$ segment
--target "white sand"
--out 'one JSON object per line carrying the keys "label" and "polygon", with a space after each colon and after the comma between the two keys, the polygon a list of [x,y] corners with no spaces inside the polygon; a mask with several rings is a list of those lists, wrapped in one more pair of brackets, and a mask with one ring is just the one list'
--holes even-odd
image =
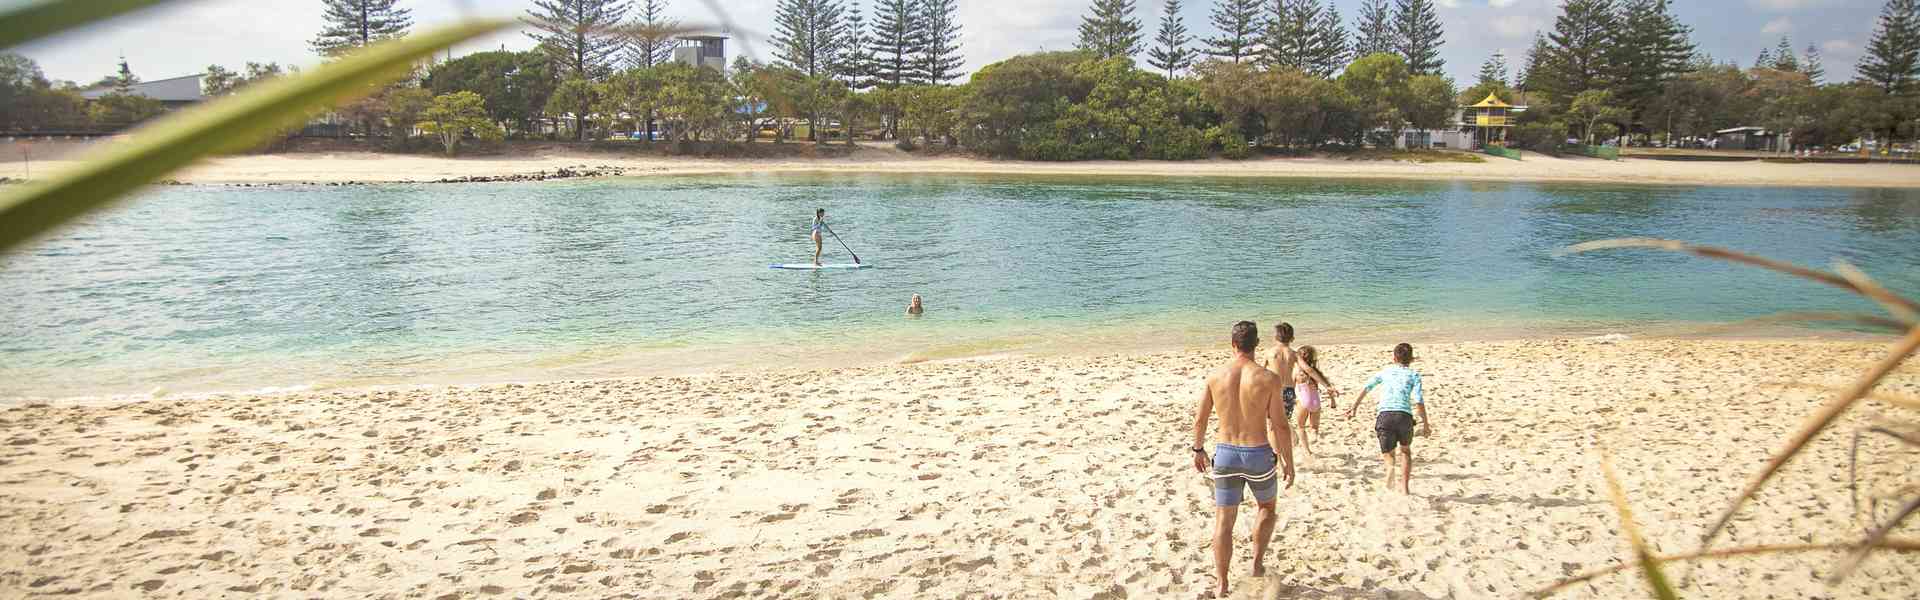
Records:
{"label": "white sand", "polygon": [[[1632,159],[1613,161],[1583,158],[1555,158],[1529,153],[1523,162],[1491,157],[1483,163],[1416,163],[1392,161],[1355,161],[1321,158],[1183,161],[1102,161],[1059,163],[986,160],[959,156],[933,157],[908,154],[874,143],[845,158],[730,160],[668,157],[624,157],[620,155],[563,151],[539,151],[511,156],[449,159],[431,156],[364,153],[302,153],[242,156],[212,159],[170,178],[189,183],[357,182],[397,182],[524,174],[587,166],[622,166],[631,175],[661,175],[805,172],[864,173],[1299,177],[1436,180],[1845,187],[1920,187],[1920,165],[1778,164],[1755,162],[1679,162]],[[34,162],[33,171],[42,175],[73,164],[66,159]],[[21,177],[26,167],[16,159],[0,163],[0,177]]]}
{"label": "white sand", "polygon": [[[830,370],[479,387],[173,399],[96,405],[12,406],[0,416],[0,598],[75,593],[86,596],[502,597],[1189,598],[1211,586],[1208,485],[1188,467],[1186,432],[1199,379],[1224,353],[1192,351],[1145,355],[992,359]],[[1232,583],[1239,598],[1511,598],[1585,568],[1618,564],[1627,555],[1597,467],[1596,442],[1611,448],[1647,534],[1663,551],[1687,551],[1716,512],[1818,399],[1814,393],[1760,387],[1777,379],[1839,384],[1879,356],[1879,345],[1859,342],[1519,341],[1420,346],[1436,436],[1417,439],[1412,498],[1381,492],[1369,410],[1350,421],[1329,412],[1320,456],[1304,459],[1297,484],[1281,496],[1281,521],[1268,579],[1250,578],[1244,542]],[[1819,441],[1733,523],[1728,544],[1847,541],[1865,522],[1848,504],[1846,446],[1853,431],[1893,410],[1868,404]],[[1689,598],[1912,598],[1920,593],[1920,557],[1883,555],[1836,588],[1822,583],[1835,554],[1742,558],[1701,567]],[[1874,440],[1863,446],[1865,498],[1881,497],[1881,518],[1898,489],[1916,482],[1915,452]],[[1325,347],[1323,362],[1336,383],[1351,387],[1380,365],[1385,345]],[[1568,599],[1646,597],[1634,578],[1614,575],[1567,591]],[[1920,393],[1920,368],[1908,364],[1884,389]]]}

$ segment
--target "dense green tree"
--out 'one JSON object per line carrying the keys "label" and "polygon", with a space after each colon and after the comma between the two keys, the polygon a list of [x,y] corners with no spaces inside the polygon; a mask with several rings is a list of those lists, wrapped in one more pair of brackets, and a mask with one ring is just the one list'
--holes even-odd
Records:
{"label": "dense green tree", "polygon": [[912,131],[926,144],[931,145],[936,139],[944,140],[949,147],[956,142],[954,133],[960,121],[960,111],[965,99],[965,89],[945,86],[919,85],[901,89],[902,126]]}
{"label": "dense green tree", "polygon": [[321,0],[324,6],[322,15],[324,25],[320,33],[308,43],[317,54],[330,57],[338,56],[381,40],[403,36],[411,26],[411,9],[398,8],[395,0]]}
{"label": "dense green tree", "polygon": [[0,52],[0,131],[11,132],[56,131],[73,131],[89,129],[86,101],[74,90],[55,87],[44,75],[39,66],[32,60],[14,52]]}
{"label": "dense green tree", "polygon": [[485,110],[495,121],[512,125],[516,131],[525,134],[533,129],[535,119],[543,115],[548,101],[558,83],[546,54],[538,51],[512,52],[506,50],[475,53],[435,65],[421,84],[438,96],[463,91],[475,92],[483,98]]}
{"label": "dense green tree", "polygon": [[1379,53],[1393,53],[1399,51],[1393,24],[1393,13],[1389,0],[1366,0],[1356,23],[1356,34],[1353,46],[1353,53],[1357,58]]}
{"label": "dense green tree", "polygon": [[1262,11],[1261,0],[1218,0],[1210,16],[1211,23],[1220,33],[1220,37],[1204,39],[1204,54],[1236,63],[1257,56],[1259,52],[1259,40],[1266,27],[1261,17]]}
{"label": "dense green tree", "polygon": [[878,0],[872,30],[868,37],[868,51],[873,60],[871,74],[874,84],[886,88],[895,88],[922,80],[925,76],[920,70],[918,58],[923,51],[926,36],[925,21],[920,11],[924,8],[919,0]]}
{"label": "dense green tree", "polygon": [[1445,61],[1439,57],[1440,48],[1445,42],[1444,30],[1432,0],[1397,0],[1393,24],[1397,50],[1405,60],[1410,71],[1416,75],[1442,75]]}
{"label": "dense green tree", "polygon": [[1577,94],[1569,104],[1568,115],[1580,125],[1588,145],[1600,143],[1602,137],[1601,125],[1620,121],[1628,117],[1627,111],[1618,105],[1611,90],[1601,89],[1592,89]]}
{"label": "dense green tree", "polygon": [[115,73],[102,79],[103,87],[112,87],[115,93],[123,95],[131,94],[132,86],[142,81],[139,77],[133,73],[126,58],[121,57],[117,65],[117,69]]}
{"label": "dense green tree", "polygon": [[1522,69],[1515,83],[1516,88],[1527,90],[1539,90],[1541,85],[1552,78],[1546,71],[1551,64],[1552,49],[1544,35],[1536,32],[1533,42],[1524,56]]}
{"label": "dense green tree", "polygon": [[545,111],[548,115],[559,118],[571,117],[573,124],[573,134],[576,141],[586,140],[587,123],[593,112],[594,108],[600,104],[603,88],[594,81],[582,78],[569,78],[560,82],[548,100]]}
{"label": "dense green tree", "polygon": [[[857,3],[848,5],[846,18],[847,26],[845,37],[841,41],[841,48],[837,55],[832,73],[851,89],[865,89],[873,86],[871,74],[873,68],[874,56],[869,49],[870,40],[865,17],[861,8]],[[867,110],[868,105],[860,103],[845,104],[842,108],[848,110]]]}
{"label": "dense green tree", "polygon": [[162,114],[166,111],[160,102],[145,96],[128,94],[115,91],[93,100],[89,105],[87,115],[94,127],[106,129],[120,129],[132,126]]}
{"label": "dense green tree", "polygon": [[1133,16],[1136,0],[1093,0],[1088,15],[1084,16],[1078,30],[1079,36],[1076,48],[1100,58],[1131,58],[1140,52],[1143,38],[1141,22]]}
{"label": "dense green tree", "polygon": [[1133,67],[1126,57],[1099,58],[1084,52],[1053,52],[1018,56],[983,68],[975,74],[966,96],[965,120],[957,127],[971,147],[985,154],[1035,160],[1072,160],[1146,158],[1169,159],[1196,158],[1204,154],[1205,144],[1198,113],[1198,93],[1194,88]]}
{"label": "dense green tree", "polygon": [[1155,40],[1156,45],[1149,51],[1149,64],[1155,68],[1164,71],[1168,78],[1174,78],[1179,73],[1193,66],[1194,52],[1186,46],[1191,40],[1181,14],[1181,0],[1167,0],[1164,6],[1163,14]]}
{"label": "dense green tree", "polygon": [[923,24],[917,73],[922,76],[921,82],[943,85],[960,76],[964,59],[960,53],[960,36],[962,29],[957,17],[958,0],[922,0],[920,16]]}
{"label": "dense green tree", "polygon": [[413,131],[433,102],[433,94],[426,89],[404,85],[390,88],[379,97],[385,106],[383,112],[390,122],[389,129],[401,143],[405,143],[412,135]]}
{"label": "dense green tree", "polygon": [[[656,68],[660,79],[660,112],[677,142],[728,139],[729,125],[737,123],[741,111],[736,103],[740,91],[725,77],[715,70],[679,63],[670,63]],[[814,77],[818,80],[828,80],[824,77]]]}
{"label": "dense green tree", "polygon": [[639,0],[640,4],[636,6],[633,20],[627,27],[627,45],[624,52],[626,65],[635,68],[647,68],[671,61],[676,42],[675,37],[680,22],[665,15],[667,0]]}
{"label": "dense green tree", "polygon": [[[1815,128],[1817,90],[1805,73],[1784,69],[1756,69],[1751,74],[1753,82],[1748,91],[1755,109],[1752,122],[1782,135],[1780,151],[1786,152],[1796,145],[1801,134]],[[1785,56],[1792,57],[1791,46]]]}
{"label": "dense green tree", "polygon": [[1887,94],[1906,94],[1914,92],[1915,82],[1920,79],[1920,0],[1889,0],[1878,19],[1877,27],[1857,67],[1860,81],[1878,86]]}
{"label": "dense green tree", "polygon": [[440,140],[448,155],[456,155],[459,143],[469,134],[480,140],[497,140],[503,138],[503,133],[496,123],[489,117],[484,107],[484,101],[477,93],[463,91],[436,96],[420,116],[419,128]]}
{"label": "dense green tree", "polygon": [[1386,129],[1388,139],[1397,139],[1405,128],[1408,118],[1405,109],[1409,104],[1409,83],[1413,76],[1405,60],[1396,54],[1379,53],[1363,57],[1348,66],[1338,79],[1340,86],[1355,99],[1360,121],[1364,129]]}
{"label": "dense green tree", "polygon": [[1449,126],[1459,106],[1456,100],[1456,91],[1451,80],[1439,75],[1417,75],[1408,81],[1406,94],[1401,109],[1409,124],[1415,129],[1440,130]]}
{"label": "dense green tree", "polygon": [[535,7],[522,20],[536,30],[527,33],[549,57],[551,66],[561,78],[597,81],[613,73],[616,57],[628,43],[627,36],[619,29],[631,7],[629,0],[532,0]]}
{"label": "dense green tree", "polygon": [[1320,77],[1329,77],[1345,65],[1348,48],[1344,27],[1340,24],[1338,12],[1329,7],[1323,7],[1318,0],[1273,0],[1267,4],[1267,27],[1262,39],[1262,63],[1270,67],[1295,69]]}
{"label": "dense green tree", "polygon": [[208,65],[202,77],[202,92],[208,96],[223,96],[253,84],[280,77],[289,71],[277,63],[259,63],[250,61],[244,64],[244,72],[236,72],[217,65]]}

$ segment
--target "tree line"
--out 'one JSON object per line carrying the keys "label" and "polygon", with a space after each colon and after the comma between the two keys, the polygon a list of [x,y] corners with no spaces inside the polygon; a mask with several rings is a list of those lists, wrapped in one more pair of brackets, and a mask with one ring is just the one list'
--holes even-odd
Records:
{"label": "tree line", "polygon": [[[1039,159],[1176,158],[1390,144],[1404,129],[1447,129],[1456,108],[1493,94],[1528,106],[1512,135],[1515,144],[1550,152],[1570,137],[1586,140],[1704,138],[1730,126],[1755,125],[1786,133],[1798,144],[1838,145],[1863,136],[1890,139],[1918,133],[1920,56],[1920,0],[1889,0],[1852,81],[1829,83],[1816,46],[1797,52],[1785,38],[1747,70],[1699,52],[1665,0],[1564,0],[1552,30],[1538,34],[1515,74],[1503,54],[1487,58],[1472,86],[1460,91],[1442,73],[1443,31],[1432,0],[1367,0],[1350,30],[1335,7],[1319,0],[1215,0],[1209,19],[1215,36],[1190,33],[1177,0],[1166,1],[1150,41],[1135,0],[1089,0],[1074,51],[1023,55],[981,68],[961,83],[957,0],[872,0],[870,16],[853,0],[777,0],[770,64],[737,58],[725,72],[671,61],[680,26],[666,16],[666,0],[533,0],[525,15],[535,49],[476,53],[419,69],[412,77],[335,113],[357,134],[409,143],[422,131],[452,151],[465,138],[561,136],[581,140],[628,132],[645,141],[851,140],[861,135],[920,145],[963,147],[991,155]],[[0,97],[10,108],[0,128],[78,118],[129,123],[159,110],[132,97],[88,103],[77,100],[72,84],[51,84],[24,57],[0,56]],[[411,14],[395,0],[323,0],[327,24],[310,45],[328,57],[407,32]],[[241,72],[210,66],[205,79],[209,94],[226,93],[280,73],[280,66],[249,63]],[[124,64],[115,86],[135,80]]]}

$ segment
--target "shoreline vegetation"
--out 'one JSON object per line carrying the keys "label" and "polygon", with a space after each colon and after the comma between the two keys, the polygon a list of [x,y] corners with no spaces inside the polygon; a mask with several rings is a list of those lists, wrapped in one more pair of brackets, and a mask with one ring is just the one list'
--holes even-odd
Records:
{"label": "shoreline vegetation", "polygon": [[[1903,164],[1851,164],[1697,161],[1678,161],[1628,157],[1615,161],[1573,156],[1555,157],[1526,152],[1524,160],[1484,159],[1480,155],[1456,151],[1325,153],[1309,155],[1179,161],[1128,160],[1059,162],[983,158],[961,152],[930,154],[903,151],[881,142],[856,145],[754,144],[755,153],[741,158],[717,149],[689,156],[629,150],[615,146],[503,141],[487,154],[455,158],[362,150],[353,144],[309,144],[281,152],[211,158],[172,176],[168,183],[201,184],[344,184],[532,181],[616,176],[633,177],[730,174],[825,173],[859,174],[1377,179],[1434,181],[1873,188],[1920,188],[1920,167]],[[29,164],[16,151],[0,157],[0,177],[11,181],[48,176],[78,163],[66,157],[86,146],[116,142],[62,143],[65,147],[42,148]]]}
{"label": "shoreline vegetation", "polygon": [[[8,432],[0,475],[29,494],[0,495],[0,542],[42,566],[0,576],[5,589],[84,593],[128,590],[196,598],[231,593],[362,595],[423,586],[445,592],[602,595],[643,586],[649,596],[1039,596],[1188,597],[1210,585],[1205,481],[1193,476],[1177,432],[1191,418],[1193,385],[1225,348],[1107,356],[1022,357],[745,374],[176,398],[158,402],[30,403],[0,408]],[[1327,418],[1295,486],[1280,497],[1280,556],[1265,578],[1232,573],[1236,597],[1306,595],[1518,598],[1568,575],[1570,566],[1614,564],[1622,545],[1592,449],[1610,448],[1649,540],[1670,551],[1693,541],[1718,507],[1701,499],[1735,487],[1824,395],[1817,391],[1766,387],[1778,379],[1837,386],[1885,353],[1880,342],[1559,339],[1425,344],[1421,366],[1436,419],[1466,424],[1428,437],[1410,497],[1380,492],[1370,421]],[[1897,498],[1911,470],[1896,444],[1871,440],[1859,449],[1862,509],[1848,510],[1846,435],[1819,438],[1727,536],[1732,544],[1848,541],[1870,500]],[[1821,579],[1844,550],[1747,557],[1694,569],[1691,590],[1702,596],[1733,596],[1762,579],[1779,595],[1890,599],[1914,594],[1920,563],[1892,553],[1869,558],[1861,575],[1830,587]],[[1352,391],[1386,353],[1387,344],[1321,345],[1323,366],[1334,383]],[[1644,584],[1620,573],[1564,590],[1559,598],[1633,598]],[[1867,404],[1835,425],[1850,431],[1891,415],[1892,408]],[[1920,372],[1911,364],[1893,373],[1882,389],[1910,394],[1920,389]],[[1731,411],[1729,400],[1765,396]]]}

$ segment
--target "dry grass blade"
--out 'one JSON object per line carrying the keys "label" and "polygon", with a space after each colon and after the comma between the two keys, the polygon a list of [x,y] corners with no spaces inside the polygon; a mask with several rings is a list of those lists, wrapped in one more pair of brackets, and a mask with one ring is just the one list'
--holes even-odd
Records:
{"label": "dry grass blade", "polygon": [[[1871,392],[1864,398],[1907,409],[1920,410],[1920,398],[1914,398],[1886,392]],[[1805,382],[1763,382],[1760,386],[1776,387],[1799,388],[1831,392],[1842,392],[1845,388],[1835,386]]]}
{"label": "dry grass blade", "polygon": [[1900,365],[1920,347],[1920,326],[1912,330],[1893,347],[1889,354],[1873,366],[1858,380],[1819,408],[1805,420],[1783,448],[1772,456],[1760,472],[1753,477],[1731,505],[1726,508],[1702,539],[1701,549],[1708,547],[1742,506],[1782,467],[1795,456],[1817,435],[1860,399],[1866,397],[1880,380]]}
{"label": "dry grass blade", "polygon": [[[1861,545],[1856,542],[1778,545],[1766,545],[1723,549],[1660,557],[1660,562],[1684,562],[1728,558],[1752,555],[1796,553],[1858,549]],[[1567,587],[1602,577],[1636,568],[1636,564],[1625,564],[1585,572],[1557,582],[1532,593],[1537,598],[1547,597]],[[1874,549],[1901,552],[1920,552],[1920,539],[1888,538],[1881,541]]]}
{"label": "dry grass blade", "polygon": [[[1557,253],[1561,255],[1581,253],[1599,250],[1630,248],[1647,248],[1694,254],[1700,256],[1751,265],[1816,281],[1873,298],[1872,294],[1860,288],[1852,281],[1842,276],[1717,247],[1693,245],[1678,241],[1647,238],[1619,238],[1588,242],[1569,246]],[[1910,314],[1920,313],[1920,304],[1908,299],[1890,295],[1889,300],[1902,307]]]}
{"label": "dry grass blade", "polygon": [[1905,302],[1905,299],[1893,293],[1882,286],[1863,271],[1844,261],[1836,261],[1834,270],[1837,274],[1851,282],[1860,293],[1880,304],[1898,319],[1911,323],[1920,320],[1920,310]]}
{"label": "dry grass blade", "polygon": [[1655,597],[1665,600],[1677,600],[1678,596],[1660,565],[1661,561],[1648,546],[1633,516],[1623,488],[1611,463],[1610,454],[1603,446],[1600,450],[1602,470],[1605,476],[1609,497],[1621,519],[1624,531],[1633,550],[1642,573]]}
{"label": "dry grass blade", "polygon": [[1895,528],[1920,508],[1920,497],[1908,502],[1889,520],[1871,532],[1859,548],[1849,555],[1829,578],[1830,582],[1838,582],[1856,570],[1876,546],[1884,541]]}

